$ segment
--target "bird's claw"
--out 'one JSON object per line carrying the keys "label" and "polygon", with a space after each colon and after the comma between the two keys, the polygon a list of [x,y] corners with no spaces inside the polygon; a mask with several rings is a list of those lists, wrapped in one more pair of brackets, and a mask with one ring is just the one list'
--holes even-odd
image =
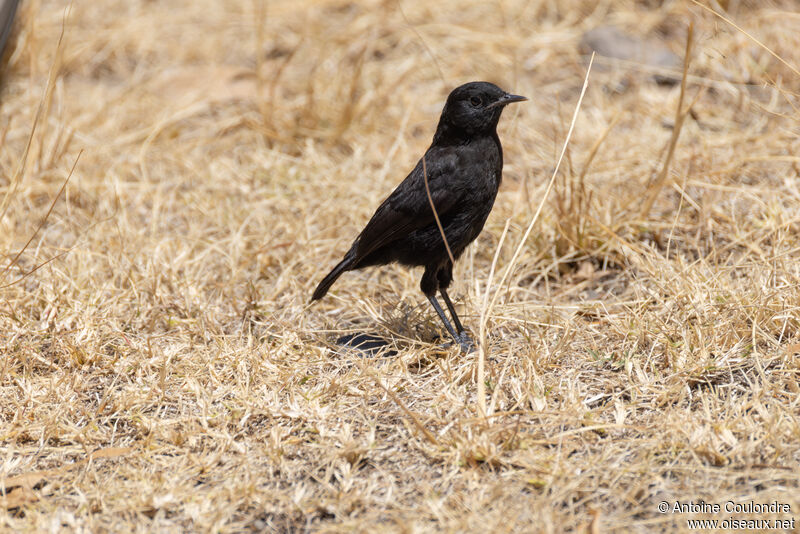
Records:
{"label": "bird's claw", "polygon": [[476,350],[476,346],[468,334],[464,331],[463,331],[454,336],[454,341],[443,345],[443,348],[447,348],[451,347],[456,344],[458,344],[462,352],[466,354],[470,354]]}
{"label": "bird's claw", "polygon": [[468,334],[464,330],[458,334],[457,340],[461,348],[462,352],[468,354],[473,352],[476,350],[476,346]]}

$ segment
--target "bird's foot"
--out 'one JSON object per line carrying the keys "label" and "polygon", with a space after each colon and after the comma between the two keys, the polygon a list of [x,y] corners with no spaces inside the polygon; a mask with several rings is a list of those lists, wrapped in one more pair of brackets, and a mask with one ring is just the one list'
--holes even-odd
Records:
{"label": "bird's foot", "polygon": [[461,348],[462,352],[468,354],[473,352],[476,350],[476,346],[466,331],[463,331],[458,334],[458,338],[457,340]]}
{"label": "bird's foot", "polygon": [[465,330],[455,335],[453,342],[447,343],[442,347],[447,348],[451,347],[457,343],[460,347],[461,351],[466,354],[470,354],[476,350],[476,346],[469,335]]}

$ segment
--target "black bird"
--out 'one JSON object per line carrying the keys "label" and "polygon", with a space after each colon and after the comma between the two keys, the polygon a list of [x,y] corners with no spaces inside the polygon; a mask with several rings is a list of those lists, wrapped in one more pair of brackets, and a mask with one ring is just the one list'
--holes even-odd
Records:
{"label": "black bird", "polygon": [[[379,207],[339,264],[320,282],[313,294],[311,301],[321,299],[343,272],[397,261],[403,265],[425,267],[420,286],[452,337],[467,352],[472,349],[472,344],[459,319],[446,290],[452,280],[453,264],[447,246],[456,260],[480,233],[491,210],[502,179],[503,154],[496,127],[504,107],[510,103],[528,100],[524,97],[510,94],[489,82],[471,82],[456,88],[448,96],[431,145],[414,169]],[[451,325],[436,298],[437,289],[441,294],[456,326]],[[435,217],[440,221],[447,242],[446,246]],[[431,205],[431,199],[436,211],[436,216]],[[426,177],[430,196],[426,189]]]}

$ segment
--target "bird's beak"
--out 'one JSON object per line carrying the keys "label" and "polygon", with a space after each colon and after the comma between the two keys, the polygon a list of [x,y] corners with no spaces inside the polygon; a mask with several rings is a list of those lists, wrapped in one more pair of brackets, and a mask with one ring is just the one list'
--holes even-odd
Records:
{"label": "bird's beak", "polygon": [[512,103],[524,101],[529,100],[526,97],[518,95],[506,94],[495,102],[486,107],[489,109],[499,106],[504,106]]}

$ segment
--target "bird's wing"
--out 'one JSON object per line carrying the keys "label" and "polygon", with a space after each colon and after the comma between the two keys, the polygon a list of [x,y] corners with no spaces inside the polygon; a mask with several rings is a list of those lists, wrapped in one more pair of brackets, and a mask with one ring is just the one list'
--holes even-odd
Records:
{"label": "bird's wing", "polygon": [[452,147],[444,149],[430,149],[425,156],[425,172],[423,172],[422,159],[407,177],[379,207],[357,239],[356,252],[357,258],[362,258],[377,249],[416,230],[435,223],[434,216],[425,186],[426,174],[431,197],[440,220],[455,206],[461,197],[461,188],[453,187],[457,172],[457,153]]}

